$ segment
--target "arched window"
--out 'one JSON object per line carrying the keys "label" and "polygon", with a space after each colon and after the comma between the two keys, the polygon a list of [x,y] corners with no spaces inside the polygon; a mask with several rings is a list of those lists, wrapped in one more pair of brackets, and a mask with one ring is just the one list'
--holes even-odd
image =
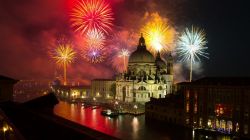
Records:
{"label": "arched window", "polygon": [[143,86],[141,86],[141,88],[140,86],[138,90],[145,90],[147,89]]}
{"label": "arched window", "polygon": [[159,85],[158,90],[163,90],[162,86],[160,86]]}

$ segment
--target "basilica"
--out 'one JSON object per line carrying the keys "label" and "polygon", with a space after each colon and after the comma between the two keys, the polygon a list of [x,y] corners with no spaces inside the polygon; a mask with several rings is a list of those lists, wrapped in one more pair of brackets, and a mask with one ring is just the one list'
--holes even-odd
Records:
{"label": "basilica", "polygon": [[115,98],[121,101],[128,102],[135,102],[144,103],[150,100],[150,97],[159,98],[164,98],[168,94],[172,93],[173,77],[173,59],[170,53],[167,57],[166,62],[162,59],[159,52],[157,54],[155,58],[146,48],[145,39],[141,36],[136,50],[130,55],[128,65],[127,71],[118,75],[116,78],[116,96]]}

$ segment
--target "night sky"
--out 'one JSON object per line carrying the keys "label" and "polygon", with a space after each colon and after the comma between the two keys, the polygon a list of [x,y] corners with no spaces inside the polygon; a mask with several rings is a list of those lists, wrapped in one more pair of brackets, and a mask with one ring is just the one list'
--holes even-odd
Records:
{"label": "night sky", "polygon": [[[250,21],[250,11],[249,4],[243,0],[239,1],[231,2],[227,0],[110,0],[115,15],[114,28],[118,28],[124,32],[132,30],[137,32],[143,23],[142,17],[147,12],[157,12],[162,16],[168,18],[179,33],[186,27],[194,25],[204,28],[207,34],[209,59],[202,59],[202,65],[195,76],[195,79],[205,76],[250,76],[250,61],[249,57],[250,47],[249,43]],[[69,5],[73,2],[70,0],[0,0],[0,74],[12,77],[18,79],[53,79],[57,68],[48,55],[48,49],[58,36],[62,34],[69,38],[73,38],[74,34],[69,25],[68,16]],[[74,64],[69,68],[69,79],[74,79],[83,83],[88,84],[90,79],[99,78],[110,78],[114,75],[114,71],[107,63],[99,64],[90,64],[78,58]],[[188,69],[182,66],[182,76],[188,78]]]}

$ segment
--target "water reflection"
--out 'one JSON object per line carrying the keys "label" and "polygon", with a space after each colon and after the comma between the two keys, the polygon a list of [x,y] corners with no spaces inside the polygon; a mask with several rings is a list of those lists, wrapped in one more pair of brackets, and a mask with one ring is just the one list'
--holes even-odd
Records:
{"label": "water reflection", "polygon": [[[192,132],[192,130],[189,131],[174,127],[175,126],[169,126],[165,124],[155,124],[155,123],[148,125],[145,124],[145,116],[143,115],[134,117],[130,115],[121,115],[116,118],[105,117],[101,115],[101,109],[84,108],[80,105],[74,104],[69,104],[65,102],[60,102],[54,109],[54,113],[59,116],[63,117],[67,119],[83,125],[110,135],[126,140],[150,140],[154,139],[165,140],[192,140],[195,134],[195,139],[205,139],[205,135],[198,135]],[[208,139],[220,139],[230,140],[230,137],[218,137],[214,138],[209,137]]]}
{"label": "water reflection", "polygon": [[133,139],[138,139],[138,135],[136,134],[138,134],[139,126],[139,122],[137,117],[133,117],[132,124],[131,123],[133,130]]}

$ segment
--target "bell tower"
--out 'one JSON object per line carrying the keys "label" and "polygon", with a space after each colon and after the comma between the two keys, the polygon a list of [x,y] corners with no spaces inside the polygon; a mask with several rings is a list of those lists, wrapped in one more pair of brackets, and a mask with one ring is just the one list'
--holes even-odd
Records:
{"label": "bell tower", "polygon": [[171,53],[170,51],[167,57],[167,74],[172,75],[173,75],[173,58],[171,54]]}

